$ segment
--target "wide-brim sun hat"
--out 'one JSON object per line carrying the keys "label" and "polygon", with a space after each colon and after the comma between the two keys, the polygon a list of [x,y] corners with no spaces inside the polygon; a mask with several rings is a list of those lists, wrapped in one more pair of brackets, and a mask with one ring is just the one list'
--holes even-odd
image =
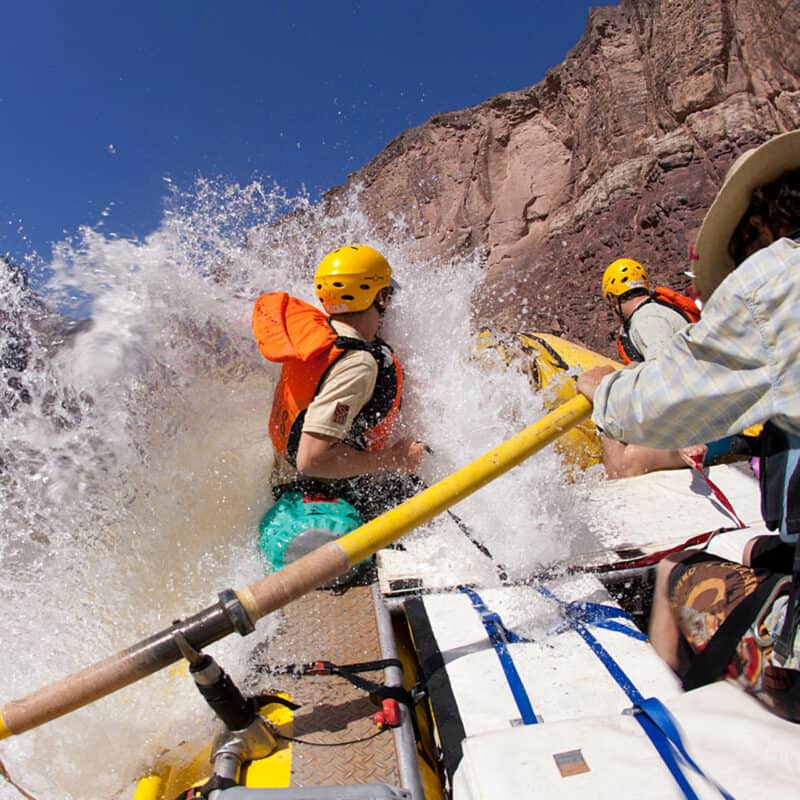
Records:
{"label": "wide-brim sun hat", "polygon": [[747,151],[740,155],[729,169],[723,184],[704,218],[693,249],[694,288],[703,300],[707,301],[719,284],[736,266],[728,251],[730,240],[738,225],[748,208],[752,192],[757,188],[770,183],[789,170],[800,168],[800,130],[777,135],[756,148]]}

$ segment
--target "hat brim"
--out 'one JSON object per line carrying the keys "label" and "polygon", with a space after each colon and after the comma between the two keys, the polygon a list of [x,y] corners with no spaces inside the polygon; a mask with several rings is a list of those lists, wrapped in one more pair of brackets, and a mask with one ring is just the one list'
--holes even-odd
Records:
{"label": "hat brim", "polygon": [[800,168],[800,129],[776,136],[757,148],[744,152],[732,165],[722,186],[703,220],[694,249],[694,287],[703,300],[707,301],[724,278],[737,266],[729,255],[728,248],[732,235],[748,208],[752,192],[757,188],[770,183],[788,170]]}

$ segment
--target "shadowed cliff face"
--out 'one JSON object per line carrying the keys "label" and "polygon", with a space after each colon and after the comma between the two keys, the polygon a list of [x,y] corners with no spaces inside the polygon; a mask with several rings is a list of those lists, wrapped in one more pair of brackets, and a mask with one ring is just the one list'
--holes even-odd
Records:
{"label": "shadowed cliff face", "polygon": [[557,333],[611,355],[613,322],[598,292],[603,268],[623,254],[646,263],[655,282],[681,289],[687,286],[688,246],[729,165],[739,153],[776,133],[800,127],[800,5],[794,0],[622,0],[620,6],[592,9],[585,34],[563,63],[549,71],[543,81],[529,89],[497,96],[473,108],[441,115],[393,140],[383,152],[325,198],[332,211],[348,189],[361,185],[360,203],[369,217],[387,234],[396,216],[404,217],[414,252],[426,258],[464,255],[477,250],[486,259],[487,279],[475,301],[476,320],[519,329]]}

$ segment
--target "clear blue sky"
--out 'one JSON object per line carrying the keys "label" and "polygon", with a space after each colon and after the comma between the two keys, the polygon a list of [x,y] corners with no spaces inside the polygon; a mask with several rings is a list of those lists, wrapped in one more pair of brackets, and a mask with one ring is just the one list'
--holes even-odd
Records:
{"label": "clear blue sky", "polygon": [[5,0],[0,11],[0,249],[18,260],[35,252],[49,261],[51,243],[75,233],[80,225],[95,225],[110,206],[104,229],[122,236],[143,236],[159,225],[167,176],[184,190],[200,175],[247,183],[253,176],[275,180],[293,195],[304,185],[313,197],[338,184],[382,150],[395,136],[438,113],[475,105],[498,93],[532,86],[576,44],[585,29],[590,4],[581,0],[492,3],[482,0],[412,0],[404,3],[283,0],[141,0],[137,2],[113,0]]}

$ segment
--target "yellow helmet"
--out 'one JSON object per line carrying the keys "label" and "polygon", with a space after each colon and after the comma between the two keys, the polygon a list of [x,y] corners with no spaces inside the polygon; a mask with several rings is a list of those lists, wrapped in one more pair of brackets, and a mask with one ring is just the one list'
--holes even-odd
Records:
{"label": "yellow helmet", "polygon": [[602,291],[604,299],[610,296],[619,297],[632,290],[638,288],[649,289],[649,280],[645,268],[637,261],[627,258],[620,258],[611,263],[604,272],[602,280]]}
{"label": "yellow helmet", "polygon": [[372,305],[378,292],[391,284],[391,267],[383,255],[371,247],[361,244],[352,244],[337,249],[325,256],[318,266],[314,279],[316,294],[322,305],[329,314],[350,313],[366,310]]}

